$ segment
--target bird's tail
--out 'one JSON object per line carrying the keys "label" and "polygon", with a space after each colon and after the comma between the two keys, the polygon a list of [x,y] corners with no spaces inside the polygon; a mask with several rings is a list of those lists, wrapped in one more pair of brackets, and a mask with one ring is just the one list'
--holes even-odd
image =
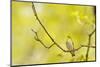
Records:
{"label": "bird's tail", "polygon": [[72,57],[76,56],[75,55],[75,52],[71,52]]}

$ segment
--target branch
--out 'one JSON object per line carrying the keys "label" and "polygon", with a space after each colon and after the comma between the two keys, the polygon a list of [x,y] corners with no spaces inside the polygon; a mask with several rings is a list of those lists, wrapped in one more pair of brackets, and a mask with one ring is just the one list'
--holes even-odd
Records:
{"label": "branch", "polygon": [[50,35],[42,23],[38,17],[35,7],[34,3],[32,3],[32,8],[35,16],[39,23],[42,27],[46,33],[50,38],[53,42],[54,40]]}
{"label": "branch", "polygon": [[88,44],[88,46],[86,54],[86,61],[88,61],[88,57],[90,48],[91,37],[96,30],[95,28],[89,35]]}
{"label": "branch", "polygon": [[34,32],[36,36],[37,37],[34,37],[35,40],[41,43],[44,47],[49,49],[50,48],[54,45],[54,43],[48,47],[46,46],[38,36],[37,32],[36,32],[32,29],[31,28],[32,32]]}
{"label": "branch", "polygon": [[43,42],[39,39],[37,32],[35,32],[32,28],[31,30],[35,33],[36,37],[34,37],[35,40],[39,42],[46,48],[47,48]]}
{"label": "branch", "polygon": [[67,50],[65,50],[61,47],[60,47],[58,43],[54,41],[54,40],[48,32],[38,17],[35,7],[34,3],[32,1],[32,7],[34,14],[40,25],[41,25],[45,32],[51,40],[53,43],[53,45],[51,47],[54,45],[55,45],[65,52]]}
{"label": "branch", "polygon": [[[36,37],[34,37],[35,40],[39,42],[46,48],[50,49],[55,43],[54,43],[48,47],[43,43],[41,39],[39,39],[37,32],[35,32],[32,28],[31,30],[35,33]],[[70,50],[64,50],[64,52],[66,52],[77,51],[83,47],[86,47],[95,48],[95,46],[92,46],[82,45],[76,49]],[[59,48],[59,47],[58,46],[58,48]]]}
{"label": "branch", "polygon": [[64,51],[66,52],[77,51],[83,47],[86,47],[95,48],[95,46],[93,46],[81,45],[81,46],[75,49],[71,50]]}
{"label": "branch", "polygon": [[95,48],[97,47],[93,46],[82,45],[80,46],[85,47]]}

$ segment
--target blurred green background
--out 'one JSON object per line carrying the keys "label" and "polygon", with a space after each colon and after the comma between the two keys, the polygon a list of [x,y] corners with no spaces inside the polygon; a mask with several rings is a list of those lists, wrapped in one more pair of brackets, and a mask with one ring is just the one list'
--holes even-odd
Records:
{"label": "blurred green background", "polygon": [[[35,34],[30,30],[33,29],[38,32],[38,35],[40,39],[44,42],[46,46],[50,46],[52,43],[52,42],[43,29],[36,19],[32,10],[32,3],[30,2],[20,2],[12,1],[12,61],[13,65],[17,65],[32,64],[36,64],[53,63],[68,62],[72,62],[85,61],[85,57],[87,48],[85,47],[75,52],[76,57],[72,57],[70,53],[66,53],[59,49],[58,47],[54,46],[52,48],[48,49],[44,48],[41,44],[34,39]],[[44,26],[45,26],[49,33],[54,39],[63,49],[67,50],[66,45],[67,37],[68,35],[72,37],[75,47],[76,48],[80,47],[80,44],[84,45],[88,45],[88,34],[92,32],[94,29],[95,20],[94,7],[92,6],[73,5],[55,4],[39,3],[35,3],[36,10],[39,17],[39,18]],[[88,61],[94,61],[95,59],[95,50],[94,48],[90,48]],[[91,45],[95,46],[95,33],[94,33],[91,40]]]}

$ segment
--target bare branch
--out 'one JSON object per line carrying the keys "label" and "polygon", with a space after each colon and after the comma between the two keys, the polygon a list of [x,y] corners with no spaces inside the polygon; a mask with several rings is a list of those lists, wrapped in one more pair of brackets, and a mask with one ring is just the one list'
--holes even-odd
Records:
{"label": "bare branch", "polygon": [[96,30],[95,28],[89,35],[91,37]]}
{"label": "bare branch", "polygon": [[[39,42],[46,48],[50,49],[55,43],[54,43],[48,47],[43,43],[41,39],[39,39],[37,32],[35,32],[32,28],[31,30],[35,33],[36,37],[34,39]],[[64,52],[66,52],[77,51],[83,47],[86,47],[95,48],[95,46],[93,46],[81,45],[81,46],[75,49],[71,50],[64,50]],[[58,48],[59,48],[59,47],[58,46]]]}
{"label": "bare branch", "polygon": [[32,7],[34,14],[40,25],[41,25],[45,32],[52,41],[54,44],[51,46],[55,45],[65,52],[67,50],[65,50],[61,47],[60,47],[58,43],[54,41],[54,40],[48,32],[38,17],[35,7],[34,3],[32,1]]}
{"label": "bare branch", "polygon": [[86,61],[88,61],[88,57],[90,48],[91,37],[96,30],[95,28],[89,35],[88,44],[88,46],[86,54]]}
{"label": "bare branch", "polygon": [[38,36],[37,32],[32,29],[31,28],[32,32],[34,32],[36,36],[37,37],[34,37],[35,40],[41,43],[44,47],[49,49],[50,48],[54,45],[54,43],[52,44],[48,47],[46,46]]}
{"label": "bare branch", "polygon": [[39,39],[37,32],[35,32],[32,28],[31,30],[35,33],[36,37],[34,37],[35,40],[39,42],[46,48],[47,48],[43,42],[41,42],[43,41]]}
{"label": "bare branch", "polygon": [[48,47],[48,49],[51,48],[54,44],[54,43]]}
{"label": "bare branch", "polygon": [[95,46],[93,46],[81,45],[81,46],[75,49],[71,50],[64,51],[66,52],[77,51],[83,47],[86,47],[95,48]]}
{"label": "bare branch", "polygon": [[93,46],[82,45],[80,46],[85,47],[95,48],[97,47]]}
{"label": "bare branch", "polygon": [[42,23],[38,17],[35,7],[34,3],[32,3],[32,8],[35,16],[39,23],[42,27],[46,33],[50,38],[53,42],[54,40],[50,35]]}

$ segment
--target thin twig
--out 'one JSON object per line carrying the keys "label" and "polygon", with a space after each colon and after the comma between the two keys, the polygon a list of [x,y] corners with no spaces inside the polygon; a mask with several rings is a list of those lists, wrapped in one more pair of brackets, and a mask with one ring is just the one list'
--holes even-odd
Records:
{"label": "thin twig", "polygon": [[32,28],[31,30],[35,33],[36,37],[34,37],[35,40],[39,42],[46,48],[48,47],[46,46],[45,45],[42,41],[42,40],[39,39],[37,32],[35,32]]}
{"label": "thin twig", "polygon": [[32,29],[31,28],[32,32],[34,32],[36,36],[37,37],[34,37],[35,40],[41,43],[44,47],[49,49],[50,48],[54,45],[54,43],[52,44],[48,47],[46,46],[38,36],[37,32]]}
{"label": "thin twig", "polygon": [[95,48],[97,47],[93,46],[81,45],[83,47],[88,47]]}
{"label": "thin twig", "polygon": [[90,45],[91,41],[91,37],[96,30],[95,28],[89,35],[88,44],[88,46],[86,54],[86,61],[88,61],[88,56],[89,58],[88,54],[89,56]]}

